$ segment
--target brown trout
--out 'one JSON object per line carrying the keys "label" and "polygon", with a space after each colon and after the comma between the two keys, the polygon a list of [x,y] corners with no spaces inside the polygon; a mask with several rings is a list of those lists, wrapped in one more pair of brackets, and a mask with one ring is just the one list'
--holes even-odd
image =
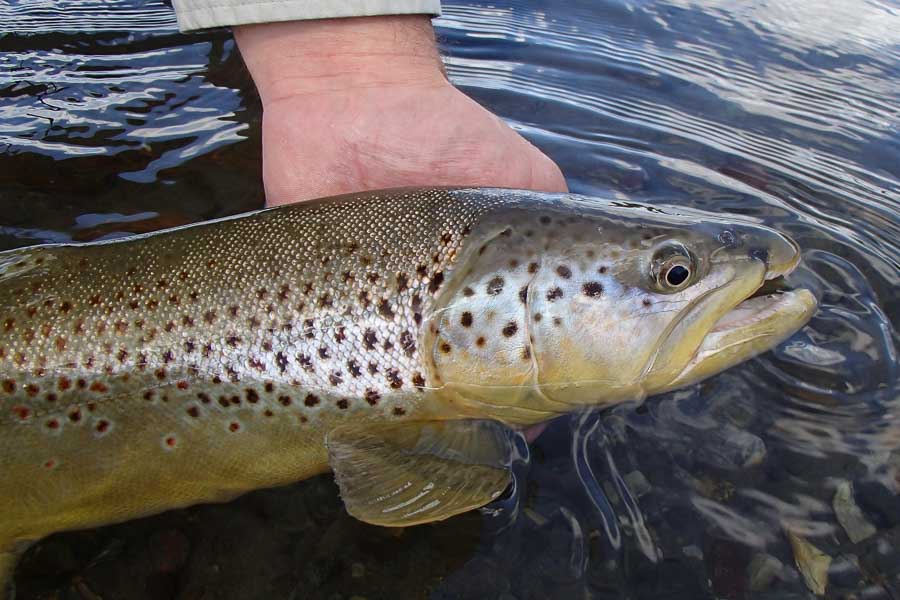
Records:
{"label": "brown trout", "polygon": [[582,407],[636,399],[698,381],[774,346],[803,325],[816,307],[812,293],[802,290],[752,297],[766,281],[790,272],[800,260],[797,246],[787,236],[747,220],[680,208],[510,190],[391,190],[332,198],[109,242],[39,246],[0,253],[0,547],[7,572],[25,545],[53,532],[120,521],[194,503],[225,500],[252,489],[293,482],[333,468],[347,508],[354,516],[373,523],[401,526],[441,519],[490,502],[508,485],[509,427],[530,425]]}

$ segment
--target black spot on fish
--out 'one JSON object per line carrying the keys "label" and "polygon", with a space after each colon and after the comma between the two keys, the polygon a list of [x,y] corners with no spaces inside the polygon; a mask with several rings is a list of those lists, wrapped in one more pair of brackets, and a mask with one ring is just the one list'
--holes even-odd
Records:
{"label": "black spot on fish", "polygon": [[433,294],[436,293],[441,286],[444,280],[444,276],[442,272],[437,272],[432,277],[428,287],[428,291]]}
{"label": "black spot on fish", "polygon": [[343,376],[342,372],[336,370],[329,374],[329,381],[332,386],[336,386],[340,385],[343,381]]}
{"label": "black spot on fish", "polygon": [[469,297],[473,296],[475,292],[474,291],[473,289],[467,286],[463,290],[463,292],[464,296]]}
{"label": "black spot on fish", "polygon": [[374,407],[377,404],[381,397],[380,393],[378,391],[371,388],[367,388],[364,397],[367,403]]}
{"label": "black spot on fish", "polygon": [[398,293],[402,293],[408,289],[409,276],[404,273],[398,273],[396,277],[397,285],[397,289]]}
{"label": "black spot on fish", "polygon": [[349,359],[347,363],[348,370],[352,377],[356,378],[361,375],[361,370],[358,362],[353,359]]}
{"label": "black spot on fish", "polygon": [[304,404],[309,407],[315,406],[319,404],[320,400],[316,395],[310,393],[305,396],[304,400]]}
{"label": "black spot on fish", "polygon": [[493,296],[500,294],[502,291],[505,283],[503,278],[499,276],[496,276],[487,283],[486,288],[486,294]]}
{"label": "black spot on fish", "polygon": [[371,329],[365,329],[363,336],[363,341],[364,345],[367,350],[374,350],[377,343],[377,336],[375,332]]}
{"label": "black spot on fish", "polygon": [[546,299],[551,302],[563,297],[563,291],[560,287],[555,287],[549,290],[548,290],[546,295]]}
{"label": "black spot on fish", "polygon": [[395,368],[391,368],[386,372],[386,377],[390,384],[390,387],[394,389],[399,389],[403,386],[403,382],[401,376],[400,378],[399,369]]}
{"label": "black spot on fish", "polygon": [[[301,353],[297,355],[297,360],[300,365],[305,372],[312,373],[314,370],[313,361],[311,357],[306,354]],[[266,385],[271,385],[270,383]]]}
{"label": "black spot on fish", "polygon": [[523,286],[519,291],[518,295],[519,299],[523,304],[527,303],[528,290],[528,286]]}
{"label": "black spot on fish", "polygon": [[336,404],[338,408],[343,410],[348,408],[349,406],[349,401],[346,399],[339,399],[336,403]]}
{"label": "black spot on fish", "polygon": [[415,352],[416,348],[415,342],[413,336],[410,331],[406,330],[400,335],[399,339],[401,347],[404,351],[407,356],[412,357]]}
{"label": "black spot on fish", "polygon": [[321,346],[318,350],[318,356],[322,359],[326,359],[330,358],[330,354],[329,349],[325,346]]}
{"label": "black spot on fish", "polygon": [[594,281],[585,283],[582,287],[582,290],[584,295],[589,297],[596,298],[601,296],[603,291],[603,286],[598,282],[592,282]]}
{"label": "black spot on fish", "polygon": [[517,323],[510,321],[503,327],[502,332],[505,337],[512,337],[518,331],[518,327]]}
{"label": "black spot on fish", "polygon": [[379,369],[377,363],[373,362],[369,362],[367,368],[368,372],[372,375],[375,375],[378,371]]}
{"label": "black spot on fish", "polygon": [[556,270],[557,274],[564,279],[570,279],[572,275],[572,271],[568,266],[564,265],[559,265]]}
{"label": "black spot on fish", "polygon": [[289,362],[287,358],[281,351],[276,354],[276,363],[282,375],[286,370]]}
{"label": "black spot on fish", "polygon": [[417,388],[421,389],[425,387],[426,382],[424,377],[420,372],[415,372],[412,377],[413,385]]}
{"label": "black spot on fish", "polygon": [[471,312],[465,310],[461,316],[460,322],[463,327],[470,327],[473,323],[473,316]]}
{"label": "black spot on fish", "polygon": [[384,318],[389,319],[393,319],[395,313],[394,312],[388,300],[383,298],[378,305],[378,311]]}

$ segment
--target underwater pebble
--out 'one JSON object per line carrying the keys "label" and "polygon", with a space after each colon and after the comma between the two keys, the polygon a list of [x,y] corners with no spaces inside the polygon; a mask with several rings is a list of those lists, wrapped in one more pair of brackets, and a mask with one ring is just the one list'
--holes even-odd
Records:
{"label": "underwater pebble", "polygon": [[843,481],[838,484],[832,503],[837,519],[847,534],[851,541],[855,544],[875,534],[876,528],[868,522],[854,499],[853,488],[849,481]]}
{"label": "underwater pebble", "polygon": [[702,550],[699,546],[693,544],[688,546],[684,546],[682,550],[685,556],[699,560],[703,560],[704,556]]}
{"label": "underwater pebble", "polygon": [[832,558],[801,537],[787,530],[787,536],[792,547],[796,566],[800,572],[809,590],[818,595],[824,595],[828,582],[828,570],[832,562]]}
{"label": "underwater pebble", "polygon": [[624,478],[626,484],[629,490],[634,497],[639,498],[649,493],[652,489],[651,485],[640,471],[635,470],[625,475]]}
{"label": "underwater pebble", "polygon": [[754,434],[737,428],[729,424],[703,432],[702,444],[697,453],[697,459],[708,465],[727,470],[735,470],[744,469],[761,464],[767,453],[767,449],[763,440]]}
{"label": "underwater pebble", "polygon": [[549,520],[544,516],[535,510],[529,507],[523,508],[523,514],[531,520],[536,526],[541,527],[545,525]]}
{"label": "underwater pebble", "polygon": [[354,578],[361,578],[365,576],[365,567],[362,563],[354,562],[351,566],[351,576]]}
{"label": "underwater pebble", "polygon": [[759,552],[753,556],[747,570],[750,589],[754,591],[760,591],[769,587],[774,579],[781,573],[784,566],[782,562],[775,557],[767,553]]}

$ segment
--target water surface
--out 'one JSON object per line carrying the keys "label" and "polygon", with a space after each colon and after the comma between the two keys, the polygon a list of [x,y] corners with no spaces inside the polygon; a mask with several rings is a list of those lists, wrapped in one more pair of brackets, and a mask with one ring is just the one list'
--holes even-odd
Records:
{"label": "water surface", "polygon": [[[520,465],[515,492],[500,503],[443,524],[393,531],[366,526],[345,515],[330,477],[321,477],[279,490],[256,492],[227,505],[197,507],[112,527],[55,536],[30,551],[18,572],[19,598],[521,598],[812,598],[785,532],[800,536],[831,558],[826,597],[900,599],[900,391],[897,360],[900,264],[900,10],[895,4],[859,0],[818,2],[683,0],[644,2],[512,0],[501,3],[444,3],[445,15],[436,22],[451,79],[557,160],[575,192],[628,195],[759,217],[794,236],[804,249],[804,263],[790,279],[815,290],[822,306],[812,322],[778,349],[688,390],[556,421],[532,447],[530,463]],[[0,4],[0,23],[11,31],[0,37],[0,247],[108,238],[242,212],[262,206],[258,98],[227,31],[179,35],[170,9],[159,1],[27,1]],[[855,543],[835,516],[834,496],[848,481],[870,531]]]}

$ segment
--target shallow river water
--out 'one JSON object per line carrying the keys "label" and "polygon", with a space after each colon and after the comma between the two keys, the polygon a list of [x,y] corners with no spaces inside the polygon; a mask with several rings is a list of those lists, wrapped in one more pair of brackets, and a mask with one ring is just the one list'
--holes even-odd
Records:
{"label": "shallow river water", "polygon": [[[17,571],[18,598],[504,598],[778,599],[814,597],[818,579],[827,598],[900,599],[900,393],[897,352],[900,294],[900,6],[880,1],[663,0],[652,2],[509,0],[497,3],[446,3],[437,27],[449,75],[458,86],[502,117],[559,162],[574,192],[655,200],[756,216],[794,236],[804,250],[802,266],[790,279],[815,290],[821,309],[806,327],[777,349],[688,390],[558,420],[532,446],[529,460],[519,465],[514,493],[486,509],[436,525],[394,531],[363,525],[345,514],[330,476],[256,493],[224,505],[201,506],[111,527],[54,536],[32,548]],[[0,247],[111,238],[260,208],[260,102],[228,32],[180,35],[167,5],[136,0],[15,0],[0,7]]]}

